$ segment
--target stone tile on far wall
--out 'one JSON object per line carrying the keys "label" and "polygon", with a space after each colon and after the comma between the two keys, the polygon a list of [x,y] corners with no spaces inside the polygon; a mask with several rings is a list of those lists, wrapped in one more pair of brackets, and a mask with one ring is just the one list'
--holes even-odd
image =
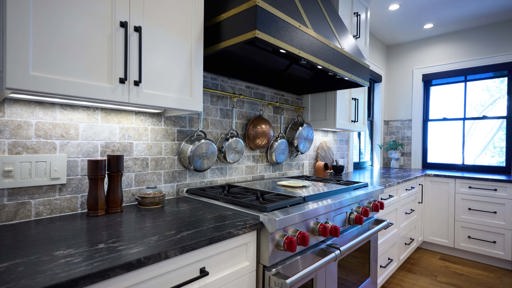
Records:
{"label": "stone tile on far wall", "polygon": [[68,197],[51,198],[35,200],[34,203],[34,217],[37,218],[55,215],[70,213],[74,212],[78,212],[79,206],[79,202],[80,196],[66,196]]}
{"label": "stone tile on far wall", "polygon": [[5,107],[5,101],[0,101],[0,118],[3,118],[5,115],[5,110],[4,105]]}
{"label": "stone tile on far wall", "polygon": [[155,127],[151,127],[150,130],[150,141],[153,142],[168,142],[173,140],[176,139],[176,134],[174,130],[166,127],[162,128]]}
{"label": "stone tile on far wall", "polygon": [[37,154],[57,154],[57,144],[52,141],[9,141],[7,148],[8,155],[16,155]]}
{"label": "stone tile on far wall", "polygon": [[149,158],[147,157],[125,157],[125,161],[124,165],[125,173],[132,173],[145,172],[149,170]]}
{"label": "stone tile on far wall", "polygon": [[99,157],[100,153],[100,146],[98,142],[93,142],[71,141],[59,141],[59,153],[63,154],[67,154],[67,158],[95,158]]}
{"label": "stone tile on far wall", "polygon": [[58,195],[60,196],[75,195],[86,194],[88,191],[88,180],[86,176],[81,176],[83,177],[68,177],[66,180],[67,184],[58,185]]}
{"label": "stone tile on far wall", "polygon": [[1,141],[0,139],[0,155],[7,155],[7,142],[5,141]]}
{"label": "stone tile on far wall", "polygon": [[114,125],[102,125],[90,124],[86,124],[81,126],[80,131],[80,140],[85,141],[118,141],[118,127]]}
{"label": "stone tile on far wall", "polygon": [[130,157],[134,155],[134,143],[132,142],[105,142],[100,145],[100,157],[105,157],[109,154],[114,155],[124,155],[125,158]]}
{"label": "stone tile on far wall", "polygon": [[47,103],[26,101],[20,100],[7,99],[4,100],[5,106],[5,118],[12,119],[42,120],[53,121],[57,120],[57,105]]}
{"label": "stone tile on far wall", "polygon": [[122,126],[120,127],[119,128],[119,141],[134,141],[145,142],[149,141],[149,128],[147,127],[133,127],[129,126],[129,127]]}
{"label": "stone tile on far wall", "polygon": [[134,125],[137,126],[143,126],[162,127],[163,123],[163,117],[162,113],[149,113],[135,112],[134,117]]}
{"label": "stone tile on far wall", "polygon": [[162,172],[147,172],[143,173],[139,173],[135,174],[134,181],[134,186],[137,187],[157,186],[163,184],[162,181]]}
{"label": "stone tile on far wall", "polygon": [[32,218],[32,201],[21,201],[23,202],[18,202],[6,203],[0,204],[0,223],[4,223],[18,221],[27,220]]}
{"label": "stone tile on far wall", "polygon": [[4,203],[6,200],[6,189],[0,189],[0,203]]}
{"label": "stone tile on far wall", "polygon": [[208,170],[207,169],[208,177],[206,178],[210,179],[227,178],[228,174],[227,173],[227,169],[226,165],[221,166],[213,167]]}
{"label": "stone tile on far wall", "polygon": [[157,171],[172,170],[176,168],[176,162],[175,162],[173,157],[150,157],[149,167],[149,171]]}
{"label": "stone tile on far wall", "polygon": [[73,177],[80,176],[80,160],[78,159],[69,159],[68,157],[67,164],[67,171],[66,173],[67,177]]}
{"label": "stone tile on far wall", "polygon": [[134,187],[134,173],[123,173],[122,180],[122,185],[123,189],[129,189]]}
{"label": "stone tile on far wall", "polygon": [[123,126],[130,126],[134,124],[134,112],[118,110],[102,109],[100,111],[100,122],[103,124],[113,124]]}
{"label": "stone tile on far wall", "polygon": [[134,143],[134,156],[162,156],[163,154],[163,144],[161,143]]}
{"label": "stone tile on far wall", "polygon": [[6,189],[7,193],[6,197],[6,201],[9,202],[38,199],[45,198],[52,198],[57,197],[57,185],[49,185],[47,186],[34,186],[30,187],[8,188]]}
{"label": "stone tile on far wall", "polygon": [[57,120],[59,121],[71,123],[81,123],[79,124],[88,123],[99,123],[99,108],[86,107],[66,105],[58,105],[58,116]]}
{"label": "stone tile on far wall", "polygon": [[35,123],[34,132],[34,138],[44,140],[79,140],[79,124],[73,123],[49,122],[39,122],[41,121]]}
{"label": "stone tile on far wall", "polygon": [[0,139],[9,139],[26,140],[30,140],[33,138],[34,130],[34,124],[30,121],[18,120],[14,120],[0,119],[0,126],[3,129],[0,129]]}

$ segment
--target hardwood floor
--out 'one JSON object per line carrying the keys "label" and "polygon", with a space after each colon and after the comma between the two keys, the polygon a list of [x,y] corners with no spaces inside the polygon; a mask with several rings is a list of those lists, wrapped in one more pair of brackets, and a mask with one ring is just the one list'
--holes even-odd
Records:
{"label": "hardwood floor", "polygon": [[447,288],[451,287],[464,288],[482,288],[486,287],[493,288],[512,288],[512,271],[448,255],[435,252],[421,248],[418,248],[399,268],[388,280],[381,288]]}

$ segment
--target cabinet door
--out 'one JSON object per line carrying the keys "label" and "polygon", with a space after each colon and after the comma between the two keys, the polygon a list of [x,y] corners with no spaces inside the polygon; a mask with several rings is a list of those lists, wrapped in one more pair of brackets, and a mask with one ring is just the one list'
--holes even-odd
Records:
{"label": "cabinet door", "polygon": [[366,108],[367,90],[366,86],[365,87],[357,88],[337,91],[337,100],[336,105],[337,109],[336,118],[336,128],[353,131],[358,131],[362,132],[366,129],[367,117],[367,106]]}
{"label": "cabinet door", "polygon": [[455,180],[453,179],[433,177],[425,177],[424,180],[423,229],[423,240],[445,246],[454,247],[454,206],[455,184]]}
{"label": "cabinet door", "polygon": [[[130,45],[131,81],[130,102],[140,104],[179,108],[184,110],[197,111],[202,111],[203,23],[203,0],[182,1],[178,0],[131,0],[131,30]],[[143,32],[134,32],[135,26],[140,26]],[[141,81],[140,85],[136,86],[133,81]],[[139,42],[142,38],[141,48]]]}
{"label": "cabinet door", "polygon": [[353,19],[351,32],[352,31],[354,35],[357,33],[357,37],[354,37],[358,46],[366,57],[368,57],[369,45],[369,10],[368,5],[364,3],[360,0],[353,0],[353,13],[359,13],[358,14],[359,20],[354,14],[352,15]]}
{"label": "cabinet door", "polygon": [[129,19],[129,0],[48,0],[44,1],[24,0],[7,0],[6,5],[6,72],[6,88],[27,91],[113,101],[128,101],[128,86],[119,84],[119,77],[123,76],[124,60],[124,34],[119,22]]}

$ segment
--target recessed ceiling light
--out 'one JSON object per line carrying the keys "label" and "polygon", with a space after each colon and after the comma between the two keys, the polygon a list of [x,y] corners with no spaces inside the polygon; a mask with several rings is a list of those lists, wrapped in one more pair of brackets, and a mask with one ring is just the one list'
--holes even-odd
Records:
{"label": "recessed ceiling light", "polygon": [[432,23],[427,23],[422,27],[425,29],[430,29],[434,27],[434,24]]}
{"label": "recessed ceiling light", "polygon": [[320,65],[317,65],[318,70],[319,69],[320,69],[324,68]]}
{"label": "recessed ceiling light", "polygon": [[397,3],[393,3],[388,6],[388,10],[393,11],[398,10],[400,7],[401,6]]}
{"label": "recessed ceiling light", "polygon": [[279,49],[279,52],[284,53],[288,52],[287,51],[283,49]]}

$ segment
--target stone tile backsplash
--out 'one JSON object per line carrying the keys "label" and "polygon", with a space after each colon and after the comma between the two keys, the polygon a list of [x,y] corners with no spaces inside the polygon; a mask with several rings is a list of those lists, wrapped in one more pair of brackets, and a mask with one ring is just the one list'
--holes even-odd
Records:
{"label": "stone tile backsplash", "polygon": [[[149,185],[157,185],[164,190],[168,198],[174,197],[187,187],[257,179],[269,177],[305,174],[312,174],[318,143],[326,140],[333,148],[336,158],[348,158],[350,132],[335,132],[315,131],[315,141],[309,152],[279,165],[268,165],[264,151],[252,151],[247,148],[241,162],[232,165],[218,162],[210,169],[202,173],[185,170],[179,162],[176,155],[182,141],[198,128],[199,118],[197,114],[165,117],[161,114],[154,114],[11,100],[4,100],[0,105],[0,155],[47,154],[67,154],[67,183],[63,185],[40,186],[5,189],[0,189],[0,223],[5,223],[76,212],[85,211],[88,186],[87,172],[87,159],[103,157],[108,154],[125,154],[125,169],[123,177],[124,204],[134,203],[134,195]],[[246,123],[262,109],[265,117],[273,123],[276,134],[279,128],[278,121],[281,111],[285,116],[285,123],[292,121],[297,112],[292,109],[270,106],[247,100],[233,101],[230,97],[204,92],[204,118],[203,129],[215,143],[231,124],[231,105],[235,105],[237,115],[236,128],[243,135]],[[302,97],[231,79],[204,73],[204,87],[243,94],[255,98],[302,106]]]}
{"label": "stone tile backsplash", "polygon": [[[405,144],[404,150],[401,154],[400,164],[400,168],[411,168],[411,161],[412,129],[412,119],[406,120],[385,120],[384,123],[383,143],[387,143],[388,141],[397,140]],[[389,167],[391,160],[385,152],[383,154],[383,167]]]}

